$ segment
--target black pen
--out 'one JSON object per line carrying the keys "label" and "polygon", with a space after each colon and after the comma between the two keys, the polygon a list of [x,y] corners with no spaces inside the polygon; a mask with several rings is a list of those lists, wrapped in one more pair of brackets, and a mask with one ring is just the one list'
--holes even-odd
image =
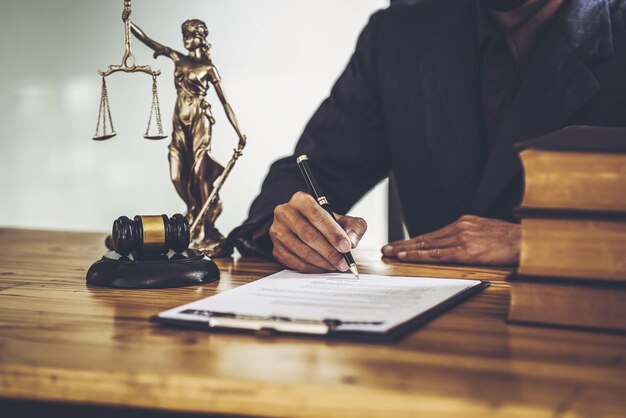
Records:
{"label": "black pen", "polygon": [[[302,155],[297,158],[296,162],[309,189],[311,194],[320,206],[329,213],[334,220],[338,223],[331,206],[326,196],[321,191],[313,176],[309,163],[307,155]],[[350,252],[342,254],[349,266],[350,271],[358,278],[359,278],[358,270],[355,262]]]}

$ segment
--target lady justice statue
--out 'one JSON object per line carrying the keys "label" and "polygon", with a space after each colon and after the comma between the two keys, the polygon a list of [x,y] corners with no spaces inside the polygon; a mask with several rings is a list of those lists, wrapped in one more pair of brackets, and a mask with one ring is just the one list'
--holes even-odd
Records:
{"label": "lady justice statue", "polygon": [[[225,96],[217,69],[213,64],[209,54],[211,45],[207,42],[208,28],[202,20],[193,19],[185,21],[182,25],[183,44],[189,53],[186,55],[163,45],[150,38],[137,26],[130,21],[131,32],[139,40],[154,51],[154,58],[163,55],[171,59],[175,64],[174,79],[177,95],[173,118],[173,129],[169,152],[170,176],[177,192],[186,204],[187,208],[186,217],[192,226],[190,247],[204,252],[210,256],[229,255],[231,251],[219,245],[225,239],[214,226],[214,222],[221,212],[221,202],[217,194],[222,184],[246,143],[246,137],[241,133],[234,113]],[[205,99],[206,94],[212,84],[228,119],[239,139],[238,147],[226,169],[211,156],[212,126],[215,122],[211,110],[211,106]],[[125,21],[130,18],[130,9],[125,9],[122,16]]]}

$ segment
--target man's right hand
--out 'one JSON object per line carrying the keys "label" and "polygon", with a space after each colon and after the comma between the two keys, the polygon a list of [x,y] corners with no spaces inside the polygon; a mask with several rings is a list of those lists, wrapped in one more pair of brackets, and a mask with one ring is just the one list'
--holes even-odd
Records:
{"label": "man's right hand", "polygon": [[303,192],[297,192],[292,197],[290,201],[275,208],[273,222],[270,228],[269,232],[273,245],[273,256],[282,264],[289,268],[306,273],[317,273],[338,270],[343,272],[349,270],[349,266],[344,259],[342,254],[357,246],[367,228],[366,222],[361,218],[340,215],[336,215],[338,223],[317,203],[311,195]]}

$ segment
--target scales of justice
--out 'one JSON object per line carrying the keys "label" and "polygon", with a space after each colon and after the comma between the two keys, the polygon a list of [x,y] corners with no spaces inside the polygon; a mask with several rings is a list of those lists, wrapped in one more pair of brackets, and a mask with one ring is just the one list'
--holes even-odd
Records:
{"label": "scales of justice", "polygon": [[[178,194],[186,204],[186,218],[190,225],[190,248],[200,251],[211,257],[229,256],[234,249],[226,242],[224,236],[215,228],[215,222],[222,209],[219,192],[246,144],[246,136],[241,133],[234,112],[226,99],[217,69],[213,64],[209,54],[211,46],[207,41],[208,29],[203,21],[195,19],[185,21],[182,25],[183,42],[187,55],[163,45],[147,36],[140,28],[130,21],[131,11],[131,0],[124,0],[122,17],[125,30],[125,51],[120,65],[109,65],[107,70],[98,72],[102,78],[99,110],[94,140],[106,140],[116,135],[113,125],[105,78],[116,72],[145,73],[152,77],[152,100],[148,122],[144,138],[154,141],[167,138],[163,131],[157,87],[157,81],[160,71],[154,70],[148,65],[137,65],[131,46],[131,34],[154,51],[154,58],[163,55],[174,62],[174,79],[177,95],[173,118],[172,138],[169,147],[170,177]],[[212,127],[215,123],[211,110],[211,106],[205,99],[206,94],[212,85],[238,138],[238,143],[231,158],[225,167],[218,163],[211,154]],[[156,123],[156,132],[150,132],[153,118]]]}

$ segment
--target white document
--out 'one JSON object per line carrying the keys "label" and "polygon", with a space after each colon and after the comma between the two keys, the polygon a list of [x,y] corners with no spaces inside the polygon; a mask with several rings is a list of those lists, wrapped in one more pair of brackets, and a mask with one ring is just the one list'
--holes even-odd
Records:
{"label": "white document", "polygon": [[323,321],[327,320],[340,321],[341,325],[336,327],[335,331],[364,331],[374,333],[383,333],[423,313],[469,288],[481,284],[477,280],[384,276],[362,274],[359,279],[347,273],[305,274],[286,270],[228,291],[160,313],[158,318],[208,322],[212,313],[265,318],[280,317],[295,320]]}

